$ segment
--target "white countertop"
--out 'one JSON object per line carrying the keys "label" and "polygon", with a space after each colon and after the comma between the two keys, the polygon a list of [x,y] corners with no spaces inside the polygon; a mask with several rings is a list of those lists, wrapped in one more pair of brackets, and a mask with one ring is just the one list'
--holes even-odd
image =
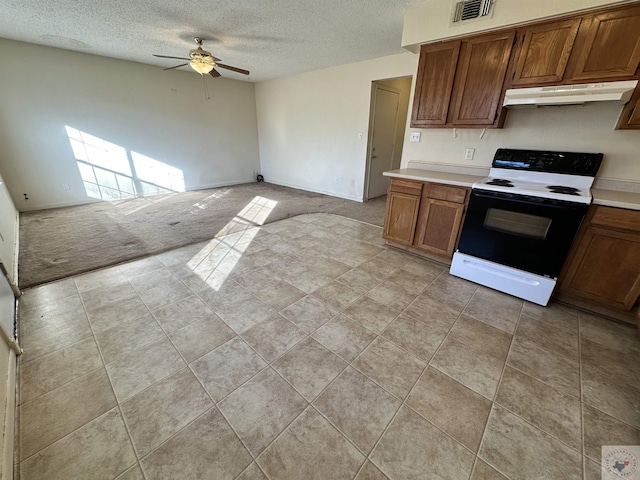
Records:
{"label": "white countertop", "polygon": [[612,190],[592,189],[591,191],[593,198],[593,204],[607,206],[630,209],[633,210],[640,210],[640,193]]}
{"label": "white countertop", "polygon": [[[405,168],[383,172],[385,176],[402,178],[419,181],[439,183],[469,187],[474,183],[487,177],[462,173],[458,173],[430,170],[418,168]],[[640,193],[627,191],[598,189],[592,188],[593,204],[635,210],[640,210]]]}
{"label": "white countertop", "polygon": [[384,172],[383,175],[393,177],[408,179],[412,180],[446,184],[469,187],[474,183],[486,177],[487,176],[480,176],[457,173],[427,170],[425,169],[400,169]]}

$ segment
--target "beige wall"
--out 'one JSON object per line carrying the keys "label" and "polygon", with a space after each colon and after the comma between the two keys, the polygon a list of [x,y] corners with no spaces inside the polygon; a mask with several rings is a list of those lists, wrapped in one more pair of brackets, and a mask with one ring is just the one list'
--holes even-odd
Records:
{"label": "beige wall", "polygon": [[[211,100],[204,98],[203,78],[195,72],[165,71],[157,67],[47,47],[0,39],[0,115],[3,121],[0,130],[0,169],[19,211],[88,202],[65,129],[65,124],[177,168],[183,171],[187,190],[250,181],[259,166],[254,84],[239,81],[207,78]],[[30,201],[24,202],[23,193],[28,193]],[[69,183],[70,190],[63,189],[63,183]]]}
{"label": "beige wall", "polygon": [[492,18],[474,21],[454,26],[449,25],[453,0],[427,0],[424,2],[405,9],[402,42],[402,46],[417,53],[421,43],[468,34],[473,32],[494,29],[533,20],[556,16],[567,13],[611,4],[626,3],[631,0],[499,0],[495,3]]}
{"label": "beige wall", "polygon": [[410,53],[396,55],[263,82],[256,85],[256,96],[260,149],[261,169],[266,181],[279,184],[361,201],[363,196],[372,81],[415,74],[416,56]]}

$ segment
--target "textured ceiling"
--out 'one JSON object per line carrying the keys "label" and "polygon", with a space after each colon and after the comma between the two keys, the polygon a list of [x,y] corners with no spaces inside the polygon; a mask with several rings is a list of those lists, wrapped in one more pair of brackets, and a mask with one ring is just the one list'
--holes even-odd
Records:
{"label": "textured ceiling", "polygon": [[[227,64],[250,70],[251,74],[248,80],[254,82],[403,52],[401,42],[404,8],[425,0],[198,0],[0,0],[0,37],[166,67],[176,65],[181,61],[154,58],[152,54],[184,56],[194,47],[193,36],[206,38],[204,48]],[[225,78],[246,79],[243,75],[220,69]]]}

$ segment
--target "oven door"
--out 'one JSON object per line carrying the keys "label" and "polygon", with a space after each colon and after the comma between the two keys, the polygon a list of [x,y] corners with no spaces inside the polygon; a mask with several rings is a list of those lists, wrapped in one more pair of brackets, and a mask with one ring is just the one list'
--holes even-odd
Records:
{"label": "oven door", "polygon": [[458,246],[458,252],[528,272],[553,278],[557,278],[570,249],[571,245],[588,210],[588,205],[550,199],[474,189],[471,195]]}

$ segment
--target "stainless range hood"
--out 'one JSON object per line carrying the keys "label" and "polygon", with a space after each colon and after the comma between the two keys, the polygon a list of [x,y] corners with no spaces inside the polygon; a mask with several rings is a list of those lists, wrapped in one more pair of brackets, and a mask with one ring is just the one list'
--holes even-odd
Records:
{"label": "stainless range hood", "polygon": [[510,89],[506,90],[503,106],[508,107],[558,105],[572,105],[590,102],[601,102],[606,101],[624,104],[629,101],[638,82],[636,79],[631,81],[625,81],[585,84]]}

